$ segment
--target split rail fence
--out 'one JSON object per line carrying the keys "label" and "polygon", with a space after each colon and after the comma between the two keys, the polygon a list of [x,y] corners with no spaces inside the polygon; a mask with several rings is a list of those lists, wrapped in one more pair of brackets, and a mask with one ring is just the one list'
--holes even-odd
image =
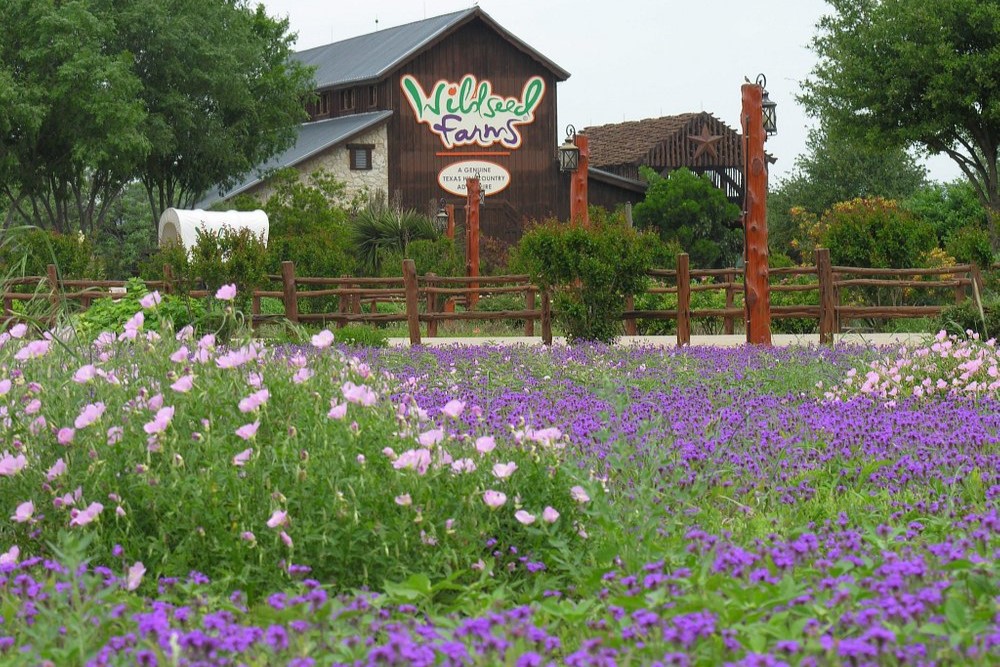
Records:
{"label": "split rail fence", "polygon": [[[426,325],[426,337],[437,337],[440,323],[461,320],[523,320],[525,337],[535,336],[536,322],[543,342],[551,345],[553,312],[551,294],[531,283],[527,275],[456,277],[417,274],[412,260],[403,260],[403,276],[385,278],[296,276],[293,262],[283,262],[280,274],[267,276],[272,289],[255,290],[252,299],[252,325],[284,320],[296,323],[334,323],[339,327],[354,323],[378,324],[406,321],[410,344],[421,344],[421,324]],[[820,343],[830,343],[848,320],[936,317],[944,307],[939,304],[903,305],[897,301],[916,290],[948,290],[959,303],[971,295],[981,307],[982,278],[976,264],[961,264],[937,268],[884,269],[832,266],[828,249],[817,249],[814,266],[771,268],[772,319],[797,318],[817,320]],[[704,318],[722,318],[724,333],[733,334],[744,319],[742,272],[737,268],[691,269],[687,254],[680,254],[675,269],[651,269],[649,294],[675,295],[676,308],[636,310],[634,296],[626,299],[623,316],[625,335],[636,335],[639,320],[675,320],[677,345],[690,344],[693,321]],[[12,303],[17,300],[49,299],[53,312],[70,301],[85,309],[98,299],[120,297],[126,281],[62,280],[54,265],[50,265],[46,276],[17,278],[3,284],[3,314],[6,327],[20,318]],[[898,290],[891,305],[860,305],[842,302],[845,292],[857,289]],[[513,294],[523,297],[524,309],[493,311],[476,309],[480,297]],[[692,294],[712,291],[724,293],[724,308],[691,308]],[[773,295],[793,292],[815,292],[815,303],[798,305],[774,305]],[[146,281],[147,287],[174,294],[182,287],[165,266],[163,281]],[[314,312],[314,307],[300,308],[300,304],[321,299],[336,300],[336,312]],[[262,314],[262,299],[279,300],[282,313]],[[398,303],[393,312],[378,312],[378,303]],[[184,292],[195,298],[211,294],[201,289]],[[454,307],[461,302],[465,310]]]}

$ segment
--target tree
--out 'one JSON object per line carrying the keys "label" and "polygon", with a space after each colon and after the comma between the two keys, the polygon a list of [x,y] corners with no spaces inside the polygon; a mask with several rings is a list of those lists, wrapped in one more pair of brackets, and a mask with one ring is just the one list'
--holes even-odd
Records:
{"label": "tree", "polygon": [[729,202],[722,191],[715,187],[707,176],[700,176],[684,168],[673,171],[665,178],[645,166],[640,171],[649,184],[644,200],[635,206],[634,217],[638,226],[657,230],[664,241],[676,241],[689,254],[694,265],[703,268],[733,266],[740,255],[743,241],[743,231],[731,225],[740,217],[740,207]]}
{"label": "tree", "polygon": [[148,150],[148,141],[140,129],[145,114],[139,97],[140,83],[131,68],[131,56],[125,51],[108,48],[117,25],[101,2],[52,3],[29,0],[8,0],[0,5],[0,185],[12,208],[5,222],[10,225],[17,218],[65,233],[78,229],[90,234],[103,222],[111,204],[134,173],[138,159]]}
{"label": "tree", "polygon": [[926,172],[910,152],[899,146],[886,147],[872,144],[825,125],[810,130],[807,142],[807,151],[796,159],[794,171],[779,183],[769,195],[768,208],[768,221],[771,249],[801,259],[791,244],[796,232],[796,220],[791,214],[792,209],[797,207],[818,217],[836,203],[863,197],[883,197],[891,199],[903,199],[912,195],[926,184]]}
{"label": "tree", "polygon": [[997,165],[1000,142],[1000,79],[996,75],[1000,49],[1000,1],[990,0],[827,0],[835,12],[820,19],[812,47],[820,58],[799,99],[809,112],[874,143],[919,147],[933,154],[948,154],[974,186],[981,201],[990,212],[990,232],[995,248],[999,242],[997,226],[1000,215],[1000,170]]}
{"label": "tree", "polygon": [[889,268],[907,268],[924,266],[929,253],[937,247],[937,239],[930,223],[901,208],[898,202],[881,198],[867,198],[838,203],[828,210],[821,218],[819,224],[819,234],[822,245],[830,249],[831,261],[836,265],[862,267]]}
{"label": "tree", "polygon": [[173,206],[188,208],[214,187],[227,188],[257,165],[293,143],[297,124],[307,119],[304,102],[312,89],[312,70],[289,58],[294,37],[288,33],[288,21],[269,18],[261,4],[253,11],[243,0],[133,0],[123,3],[121,27],[117,34],[120,47],[134,53],[135,71],[142,84],[142,99],[148,112],[143,128],[151,147],[137,173],[148,193],[152,217],[157,220],[164,209]]}

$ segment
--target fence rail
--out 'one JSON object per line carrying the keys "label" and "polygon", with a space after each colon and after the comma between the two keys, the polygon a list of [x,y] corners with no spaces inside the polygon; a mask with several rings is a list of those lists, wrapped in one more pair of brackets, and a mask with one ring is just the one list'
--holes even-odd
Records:
{"label": "fence rail", "polygon": [[[253,325],[282,320],[295,322],[347,324],[406,322],[410,342],[421,343],[421,323],[425,324],[427,337],[437,337],[439,323],[455,321],[522,320],[525,336],[534,336],[537,321],[544,344],[552,342],[552,295],[531,283],[528,275],[458,277],[417,274],[412,260],[404,260],[402,277],[297,277],[293,262],[282,262],[281,273],[266,276],[273,288],[253,291],[251,305]],[[830,343],[845,321],[853,319],[891,319],[937,316],[943,305],[914,304],[866,305],[841,301],[848,290],[899,290],[904,297],[908,290],[925,289],[951,290],[955,303],[968,298],[970,291],[981,308],[982,277],[975,263],[932,268],[890,269],[832,266],[828,249],[817,249],[814,266],[775,268],[768,271],[773,278],[815,279],[805,283],[771,283],[772,294],[816,293],[815,303],[770,306],[772,319],[799,318],[817,320],[820,343]],[[675,320],[678,345],[690,344],[693,319],[722,318],[724,333],[733,334],[737,319],[745,321],[745,308],[735,301],[743,293],[742,272],[736,268],[691,269],[687,254],[680,254],[674,269],[656,268],[647,272],[652,282],[646,293],[656,295],[676,295],[676,307],[660,309],[636,309],[634,296],[627,296],[623,314],[625,334],[636,335],[639,320]],[[5,327],[22,317],[14,310],[14,301],[47,300],[53,308],[43,319],[52,322],[59,306],[73,301],[86,310],[96,299],[120,297],[126,280],[61,280],[54,265],[49,265],[46,276],[30,276],[7,280],[2,287]],[[457,304],[475,304],[482,296],[523,295],[524,308],[493,311],[475,309],[456,310]],[[148,287],[168,293],[182,292],[198,298],[211,294],[204,290],[187,290],[164,266],[164,280],[145,282]],[[723,292],[726,307],[691,308],[692,294]],[[281,300],[281,314],[262,314],[262,299]],[[396,312],[377,312],[378,304],[393,303],[402,309]],[[313,312],[336,301],[336,312]]]}

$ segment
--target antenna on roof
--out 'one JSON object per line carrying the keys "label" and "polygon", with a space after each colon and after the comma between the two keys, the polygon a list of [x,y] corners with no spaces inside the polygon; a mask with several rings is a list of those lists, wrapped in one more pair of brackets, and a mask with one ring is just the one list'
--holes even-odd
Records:
{"label": "antenna on roof", "polygon": [[375,18],[375,31],[378,31],[378,25],[379,21],[377,15]]}

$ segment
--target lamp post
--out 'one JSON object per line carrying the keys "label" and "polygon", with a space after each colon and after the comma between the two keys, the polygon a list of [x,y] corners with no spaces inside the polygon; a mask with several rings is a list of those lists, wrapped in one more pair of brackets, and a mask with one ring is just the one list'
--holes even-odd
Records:
{"label": "lamp post", "polygon": [[446,204],[446,200],[442,197],[439,201],[439,205],[437,213],[435,217],[437,228],[439,232],[443,232],[447,239],[454,239],[455,222],[454,217],[454,205],[450,204]]}
{"label": "lamp post", "polygon": [[767,163],[764,147],[766,137],[777,132],[775,106],[766,92],[766,79],[762,73],[753,84],[749,82],[742,85],[742,121],[744,136],[745,185],[746,189],[743,217],[745,238],[745,310],[747,343],[762,345],[771,345],[768,246],[768,235],[766,215],[767,180]]}
{"label": "lamp post", "polygon": [[571,172],[570,205],[570,222],[579,222],[585,227],[589,227],[588,198],[589,140],[584,134],[577,135],[574,125],[568,125],[566,139],[559,149],[559,158],[560,172]]}

